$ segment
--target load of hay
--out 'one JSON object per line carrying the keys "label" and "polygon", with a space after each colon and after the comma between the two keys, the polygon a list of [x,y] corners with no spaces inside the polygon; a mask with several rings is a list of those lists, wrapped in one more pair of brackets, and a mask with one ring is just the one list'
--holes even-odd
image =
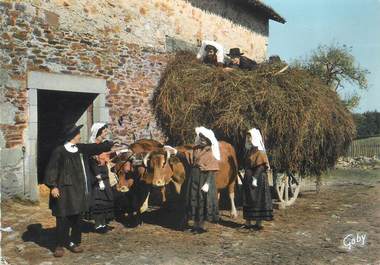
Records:
{"label": "load of hay", "polygon": [[286,71],[278,73],[284,66],[283,62],[271,63],[262,63],[255,71],[235,70],[226,73],[222,68],[212,67],[199,63],[191,53],[182,52],[177,54],[169,65],[153,98],[153,103],[160,125],[172,144],[177,145],[194,142],[194,127],[202,125],[215,130],[218,139],[226,140],[234,144],[241,158],[244,149],[245,135],[248,129],[255,127],[260,129],[263,135],[272,167],[279,171],[287,171],[298,172],[304,175],[319,175],[325,170],[334,165],[338,157],[344,153],[355,133],[355,126],[350,113],[341,102],[337,94],[330,89],[317,78],[313,77],[303,70],[290,67]]}

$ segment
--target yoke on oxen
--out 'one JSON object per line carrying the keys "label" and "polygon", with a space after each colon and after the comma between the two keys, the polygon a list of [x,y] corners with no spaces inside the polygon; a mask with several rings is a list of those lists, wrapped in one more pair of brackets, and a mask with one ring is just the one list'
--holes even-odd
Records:
{"label": "yoke on oxen", "polygon": [[148,177],[149,173],[143,162],[145,155],[151,151],[158,150],[164,146],[155,140],[147,139],[142,139],[128,146],[124,151],[113,158],[109,166],[115,187],[115,191],[117,199],[115,201],[115,206],[120,210],[129,214],[134,213],[140,214],[146,211],[148,207],[148,202],[151,186],[151,182]]}

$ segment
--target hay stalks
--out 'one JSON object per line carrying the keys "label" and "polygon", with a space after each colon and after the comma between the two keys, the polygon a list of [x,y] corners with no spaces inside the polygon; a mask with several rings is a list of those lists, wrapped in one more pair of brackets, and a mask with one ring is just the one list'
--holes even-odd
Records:
{"label": "hay stalks", "polygon": [[343,154],[355,133],[355,127],[350,112],[344,107],[336,93],[331,90],[318,79],[311,76],[304,71],[300,69],[290,67],[283,71],[285,64],[281,63],[273,64],[264,63],[255,71],[234,70],[226,73],[222,68],[211,67],[199,63],[193,54],[182,52],[177,54],[174,60],[169,64],[153,99],[153,105],[161,127],[169,138],[172,144],[181,144],[194,142],[194,128],[201,125],[211,128],[216,132],[218,138],[226,140],[233,143],[242,157],[245,133],[252,127],[260,128],[264,137],[273,168],[283,171],[294,171],[306,175],[319,175],[325,170],[333,166],[339,156]]}

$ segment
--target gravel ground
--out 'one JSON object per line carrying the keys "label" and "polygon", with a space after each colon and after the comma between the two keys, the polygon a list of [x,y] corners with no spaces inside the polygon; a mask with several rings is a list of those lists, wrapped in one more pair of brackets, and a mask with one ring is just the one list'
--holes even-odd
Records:
{"label": "gravel ground", "polygon": [[[144,215],[144,225],[136,228],[130,228],[121,223],[115,221],[111,223],[113,230],[106,234],[93,234],[91,224],[84,223],[83,246],[85,253],[77,254],[66,251],[64,257],[58,259],[53,257],[51,252],[54,247],[54,231],[55,221],[51,216],[47,206],[47,197],[43,196],[39,205],[32,205],[18,201],[3,201],[1,205],[2,215],[2,228],[11,227],[13,232],[1,232],[2,264],[38,264],[42,265],[57,264],[90,264],[176,264],[180,265],[193,264],[345,264],[367,264],[380,265],[380,171],[363,172],[359,174],[340,170],[335,176],[333,171],[318,195],[312,191],[304,191],[293,206],[286,209],[275,211],[275,221],[266,224],[263,231],[244,231],[238,228],[244,223],[240,210],[238,219],[230,219],[227,211],[222,211],[222,221],[218,224],[208,224],[209,232],[201,235],[195,235],[175,230],[178,213],[169,210],[154,208]],[[361,236],[365,236],[364,240],[359,240]],[[351,244],[351,250],[347,249]]]}

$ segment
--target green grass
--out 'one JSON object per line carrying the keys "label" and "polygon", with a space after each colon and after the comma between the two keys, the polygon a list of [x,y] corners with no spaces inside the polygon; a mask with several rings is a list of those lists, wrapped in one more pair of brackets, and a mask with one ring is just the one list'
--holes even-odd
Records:
{"label": "green grass", "polygon": [[380,137],[372,137],[368,138],[355,140],[353,142],[360,144],[380,144]]}
{"label": "green grass", "polygon": [[372,170],[374,169],[365,169],[355,168],[351,169],[336,169],[330,170],[321,176],[323,181],[332,182],[340,182],[361,183],[372,184],[380,182],[380,169]]}
{"label": "green grass", "polygon": [[372,138],[358,139],[353,141],[350,146],[347,153],[347,156],[351,157],[364,156],[370,156],[368,157],[376,156],[380,157],[380,137],[370,137]]}

